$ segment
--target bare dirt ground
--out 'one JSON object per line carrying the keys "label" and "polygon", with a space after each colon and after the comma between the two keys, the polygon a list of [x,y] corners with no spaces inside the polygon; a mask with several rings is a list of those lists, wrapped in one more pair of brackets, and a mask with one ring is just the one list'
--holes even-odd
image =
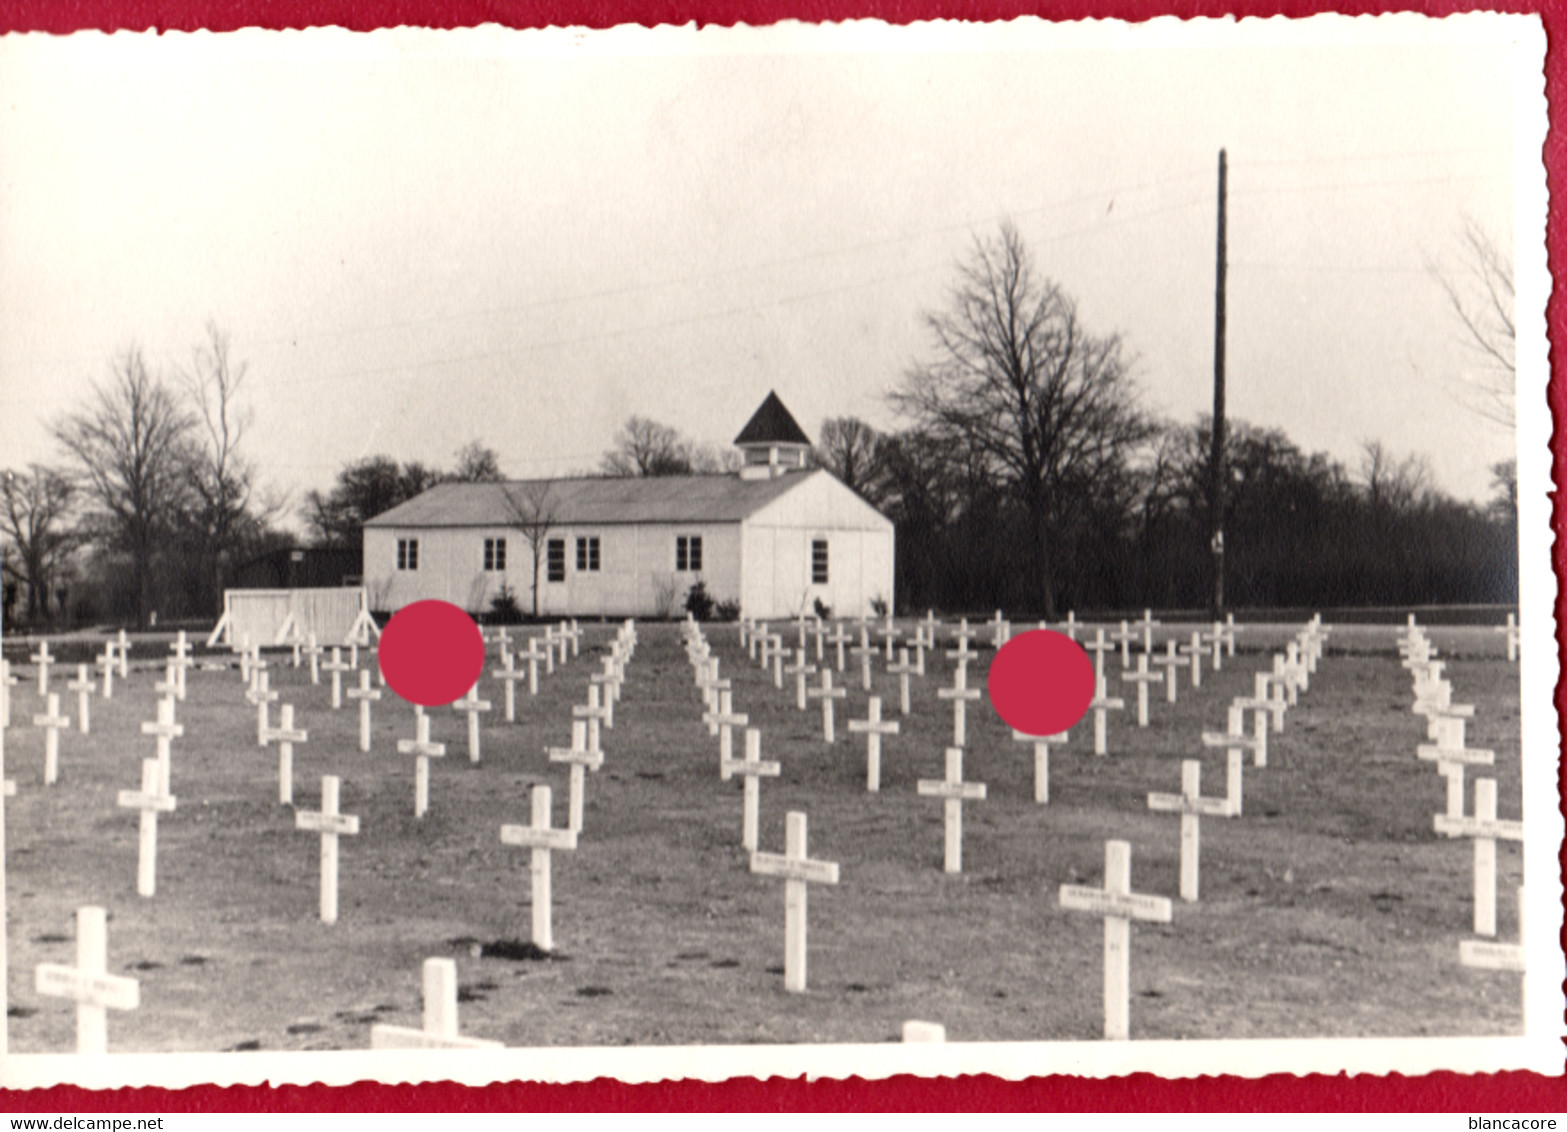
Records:
{"label": "bare dirt ground", "polygon": [[[556,825],[565,823],[566,776],[543,752],[569,743],[570,715],[613,628],[587,625],[582,656],[519,697],[519,723],[501,723],[502,689],[487,677],[483,763],[468,762],[463,717],[436,709],[432,736],[450,752],[432,767],[430,815],[414,820],[412,757],[395,754],[395,739],[413,736],[412,709],[391,695],[376,708],[373,752],[358,752],[356,709],[330,710],[329,691],[273,653],[272,680],[310,737],[295,753],[297,806],[317,809],[322,774],[342,776],[342,811],[360,816],[361,835],[342,839],[339,923],[317,922],[318,836],[295,831],[292,811],[276,804],[277,749],[260,749],[237,670],[192,672],[172,764],[178,811],[159,822],[158,895],[135,895],[137,815],[114,804],[155,748],[137,726],[155,715],[151,668],[92,702],[92,733],[62,735],[60,784],[45,790],[35,679],[24,665],[5,742],[7,772],[19,785],[7,808],[10,1048],[23,1052],[74,1050],[74,1009],[32,989],[38,962],[74,962],[74,909],[93,902],[109,908],[109,969],[141,980],[141,1009],[109,1017],[110,1049],[146,1051],[365,1048],[371,1021],[419,1025],[421,960],[446,955],[458,961],[463,1032],[516,1045],[890,1041],[910,1017],[943,1022],[950,1040],[1094,1039],[1101,1031],[1101,921],[1056,906],[1060,883],[1101,884],[1106,838],[1131,841],[1134,891],[1177,896],[1178,818],[1146,811],[1148,791],[1178,791],[1181,758],[1202,759],[1204,793],[1223,793],[1224,754],[1200,746],[1286,633],[1254,626],[1242,633],[1242,653],[1171,708],[1156,692],[1148,730],[1128,711],[1112,715],[1109,757],[1093,757],[1089,719],[1053,755],[1050,805],[1032,802],[1032,756],[985,704],[971,706],[965,778],[988,784],[989,799],[965,805],[964,874],[942,874],[941,802],[915,795],[916,778],[940,777],[953,714],[934,690],[951,679],[944,660],[914,686],[913,716],[884,744],[882,792],[864,792],[864,740],[842,729],[866,710],[852,663],[835,746],[822,743],[819,709],[802,713],[738,647],[734,625],[708,627],[741,710],[763,731],[762,754],[784,768],[761,786],[761,848],[782,852],[786,811],[808,812],[811,856],[840,863],[842,883],[810,890],[808,994],[783,991],[783,883],[749,874],[740,838],[740,781],[722,782],[675,625],[642,624],[601,772],[590,776],[580,849],[553,855],[555,954],[546,960],[499,957],[529,934],[528,852],[500,844],[500,824],[527,821],[530,784],[553,785]],[[1272,740],[1267,769],[1247,768],[1244,817],[1202,820],[1201,902],[1176,905],[1173,924],[1132,927],[1133,1038],[1472,1035],[1520,1033],[1519,977],[1460,968],[1456,951],[1472,925],[1471,844],[1432,833],[1445,783],[1414,751],[1425,731],[1393,649],[1393,626],[1337,630],[1309,690]],[[1496,750],[1500,817],[1520,816],[1519,675],[1488,628],[1433,629],[1459,700],[1477,705],[1468,744]],[[1515,939],[1519,847],[1498,849],[1499,940]],[[875,690],[895,718],[898,684],[878,667]],[[164,644],[142,642],[132,659],[162,654]],[[989,648],[969,676],[982,688]]]}

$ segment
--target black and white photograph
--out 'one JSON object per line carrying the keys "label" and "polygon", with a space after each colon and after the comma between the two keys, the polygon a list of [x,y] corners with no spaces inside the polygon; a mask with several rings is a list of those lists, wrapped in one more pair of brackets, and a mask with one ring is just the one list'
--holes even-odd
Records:
{"label": "black and white photograph", "polygon": [[1560,1072],[1563,1020],[1555,580],[1550,568],[1544,34],[1536,16],[1044,22],[187,33],[0,36],[0,851],[0,1087],[308,1083],[948,1075]]}

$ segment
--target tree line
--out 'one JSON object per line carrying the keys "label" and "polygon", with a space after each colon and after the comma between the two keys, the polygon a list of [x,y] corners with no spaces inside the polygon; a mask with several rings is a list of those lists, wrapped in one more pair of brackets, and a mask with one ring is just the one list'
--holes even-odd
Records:
{"label": "tree line", "polygon": [[[1055,619],[1066,609],[1203,607],[1212,593],[1210,420],[1160,421],[1145,410],[1124,341],[1086,328],[1064,288],[1041,274],[1015,228],[1005,225],[961,262],[945,306],[924,316],[928,346],[887,398],[904,427],[882,432],[854,416],[823,421],[813,458],[896,523],[897,600],[904,609],[1005,609]],[[232,361],[228,335],[211,324],[188,365],[160,374],[133,348],[120,355],[86,402],[49,423],[62,460],[0,472],[0,530],[7,624],[100,620],[147,625],[152,617],[215,617],[226,584],[242,563],[295,542],[280,526],[288,500],[262,488],[245,444],[250,418],[240,400],[247,368]],[[1230,419],[1223,442],[1226,599],[1239,607],[1510,602],[1517,600],[1517,487],[1514,461],[1493,467],[1493,498],[1484,506],[1460,502],[1436,489],[1425,457],[1393,454],[1376,440],[1366,440],[1354,466],[1300,448],[1284,432]],[[381,454],[346,463],[329,489],[308,491],[296,511],[315,545],[359,550],[364,522],[443,481],[504,482],[497,453],[475,439],[444,469]],[[1500,422],[1508,416],[1512,358],[1511,267],[1471,224],[1465,232],[1471,275],[1439,278],[1480,359],[1477,414]],[[647,417],[627,419],[591,475],[640,476],[730,473],[739,467],[739,453],[699,442]],[[554,513],[550,497],[517,487],[510,519],[533,549],[534,575]]]}

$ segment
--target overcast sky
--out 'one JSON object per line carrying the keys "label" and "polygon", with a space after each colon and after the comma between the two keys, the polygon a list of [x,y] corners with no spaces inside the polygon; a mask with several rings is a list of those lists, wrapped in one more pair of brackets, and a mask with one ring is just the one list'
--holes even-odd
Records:
{"label": "overcast sky", "polygon": [[1514,86],[1519,65],[1503,22],[1484,17],[1461,28],[1408,17],[1299,26],[1207,25],[1206,40],[1169,28],[729,30],[593,33],[248,33],[232,36],[5,38],[0,58],[0,463],[56,459],[47,426],[135,343],[157,367],[186,366],[209,318],[230,332],[254,420],[246,445],[267,482],[299,499],[351,460],[378,452],[443,465],[471,438],[492,446],[515,478],[592,469],[628,414],[651,416],[704,441],[726,445],[773,388],[814,438],[824,417],[853,414],[895,428],[883,395],[928,348],[919,316],[942,303],[955,260],[1008,216],[1093,331],[1125,336],[1148,407],[1184,422],[1211,405],[1216,157],[1223,145],[1230,158],[1229,412],[1354,465],[1363,439],[1430,455],[1441,488],[1473,500],[1490,495],[1488,465],[1513,455],[1514,436],[1463,410],[1450,391],[1472,359],[1426,263],[1453,257],[1466,213],[1503,240],[1544,230],[1538,217],[1515,217]]}

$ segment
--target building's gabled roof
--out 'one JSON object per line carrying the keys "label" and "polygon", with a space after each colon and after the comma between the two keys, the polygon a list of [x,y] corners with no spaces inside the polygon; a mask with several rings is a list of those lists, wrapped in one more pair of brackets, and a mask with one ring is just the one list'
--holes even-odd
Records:
{"label": "building's gabled roof", "polygon": [[734,475],[702,475],[616,478],[607,477],[479,483],[445,482],[365,522],[367,528],[501,527],[518,525],[532,516],[535,508],[550,515],[552,525],[601,525],[643,523],[690,523],[739,522],[799,484],[814,472],[798,471],[763,480],[743,480]]}
{"label": "building's gabled roof", "polygon": [[797,444],[809,447],[811,443],[808,437],[778,397],[775,391],[770,391],[767,397],[734,441],[735,445]]}

